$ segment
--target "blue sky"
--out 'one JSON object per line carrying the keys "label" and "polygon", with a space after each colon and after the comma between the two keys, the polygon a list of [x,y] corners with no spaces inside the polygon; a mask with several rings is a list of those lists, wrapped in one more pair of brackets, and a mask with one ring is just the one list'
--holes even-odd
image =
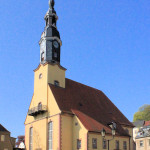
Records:
{"label": "blue sky", "polygon": [[[55,8],[59,17],[58,26],[63,44],[61,51],[61,64],[68,69],[67,72],[66,77],[96,88],[102,90],[123,113],[131,122],[134,114],[142,104],[150,104],[150,6],[150,0],[94,0],[75,0],[56,0]],[[24,1],[14,0],[1,0],[0,11],[0,95],[0,123],[4,125],[8,130],[12,132],[12,136],[16,136],[24,134],[24,123],[33,92],[34,77],[33,70],[39,65],[39,47],[38,42],[44,29],[45,23],[43,18],[48,8],[48,0],[38,0],[34,1],[28,0]]]}

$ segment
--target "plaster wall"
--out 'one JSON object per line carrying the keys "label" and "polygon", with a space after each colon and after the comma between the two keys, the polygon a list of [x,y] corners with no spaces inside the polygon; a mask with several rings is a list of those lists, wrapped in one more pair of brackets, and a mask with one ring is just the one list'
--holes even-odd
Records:
{"label": "plaster wall", "polygon": [[72,123],[73,131],[73,150],[77,150],[77,139],[80,139],[81,141],[81,150],[87,150],[87,133],[88,131],[87,130],[80,121],[77,117],[78,116],[74,116],[73,119],[73,125]]}
{"label": "plaster wall", "polygon": [[[150,150],[150,137],[146,137],[144,138],[136,139],[136,150]],[[143,141],[143,146],[140,146],[140,141]]]}
{"label": "plaster wall", "polygon": [[72,128],[73,122],[73,117],[69,115],[61,115],[61,144],[62,150],[72,150],[72,149],[73,141],[72,143],[73,136],[73,132]]}
{"label": "plaster wall", "polygon": [[[103,150],[103,146],[103,139],[100,133],[99,134],[97,133],[89,133],[88,136],[88,150],[94,150],[92,146],[92,139],[95,138],[97,139],[97,149],[99,150]],[[119,137],[115,136],[114,139],[109,142],[109,146],[109,150],[115,150],[116,148],[116,140],[120,141],[119,142],[119,149],[122,150],[123,150],[123,142],[126,141],[127,145],[127,150],[129,150],[129,138],[127,137]],[[112,139],[112,136],[107,135],[105,138],[107,140],[108,140]],[[108,148],[108,142],[107,144],[107,148],[105,149],[104,150],[107,150]]]}

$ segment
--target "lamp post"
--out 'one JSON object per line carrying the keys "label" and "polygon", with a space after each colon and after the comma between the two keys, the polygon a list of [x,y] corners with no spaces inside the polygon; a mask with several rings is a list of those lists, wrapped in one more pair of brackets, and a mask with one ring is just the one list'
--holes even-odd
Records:
{"label": "lamp post", "polygon": [[112,139],[107,140],[106,138],[105,140],[106,130],[104,128],[102,129],[101,134],[103,138],[103,141],[104,139],[107,143],[108,141],[108,150],[109,150],[109,142],[114,139],[114,137],[116,133],[116,125],[113,121],[110,125],[110,126],[112,130]]}

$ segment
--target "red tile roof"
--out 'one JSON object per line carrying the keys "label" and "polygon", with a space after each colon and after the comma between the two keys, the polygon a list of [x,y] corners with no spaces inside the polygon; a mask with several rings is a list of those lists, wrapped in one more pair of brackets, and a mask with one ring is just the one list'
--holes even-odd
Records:
{"label": "red tile roof", "polygon": [[62,111],[69,112],[76,114],[86,128],[90,131],[100,132],[104,126],[108,133],[110,132],[110,127],[109,129],[108,123],[113,122],[117,122],[118,134],[123,135],[128,135],[125,131],[121,126],[122,125],[133,127],[133,125],[119,110],[108,98],[102,91],[93,88],[71,80],[70,79],[66,79],[66,88],[62,88],[49,84],[50,87],[59,107]]}
{"label": "red tile roof", "polygon": [[150,121],[145,121],[144,126],[150,126]]}

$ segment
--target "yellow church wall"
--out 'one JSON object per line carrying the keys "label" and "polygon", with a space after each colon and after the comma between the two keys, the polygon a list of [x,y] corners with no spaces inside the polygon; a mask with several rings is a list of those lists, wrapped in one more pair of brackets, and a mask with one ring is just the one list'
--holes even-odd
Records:
{"label": "yellow church wall", "polygon": [[[40,101],[44,105],[48,104],[47,103],[47,83],[48,79],[46,78],[48,78],[47,74],[48,70],[48,66],[47,65],[43,66],[45,65],[41,65],[39,69],[35,71],[34,76],[34,99],[33,99],[30,107],[36,107]],[[38,77],[41,75],[41,78]]]}
{"label": "yellow church wall", "polygon": [[87,130],[80,121],[77,117],[78,116],[74,116],[73,119],[73,126],[72,124],[73,130],[73,150],[77,150],[77,139],[80,139],[81,141],[81,150],[87,150],[87,133],[88,131]]}
{"label": "yellow church wall", "polygon": [[[58,81],[63,84],[60,85],[64,86],[65,85],[65,81],[63,79],[62,83],[59,78],[59,76],[64,76],[65,72],[64,70],[61,70],[58,76],[58,78],[56,72],[61,69],[56,65],[47,64],[45,65],[40,65],[40,67],[39,68],[35,70],[34,81],[34,92],[30,105],[29,109],[31,109],[35,107],[37,107],[40,102],[43,104],[41,105],[46,105],[48,110],[48,114],[45,113],[44,115],[38,115],[37,117],[27,116],[25,123],[26,124],[27,124],[35,120],[37,120],[41,118],[42,117],[51,116],[60,113],[60,110],[58,106],[52,93],[48,84],[52,80],[58,80]],[[42,78],[40,79],[39,77],[42,73]],[[56,78],[55,79],[54,74],[56,74]],[[51,74],[51,68],[53,72]]]}
{"label": "yellow church wall", "polygon": [[46,150],[48,145],[48,124],[49,122],[53,122],[53,148],[54,150],[58,150],[59,149],[59,145],[60,139],[59,140],[60,132],[60,114],[58,114],[58,115],[47,118],[32,122],[31,124],[27,124],[25,127],[25,140],[26,150],[29,150],[29,134],[31,126],[33,129],[33,150],[39,149],[42,150]]}
{"label": "yellow church wall", "polygon": [[45,150],[47,145],[47,139],[46,141],[47,137],[46,139],[47,135],[47,119],[46,118],[39,121],[34,122],[30,124],[26,125],[25,130],[25,138],[26,150],[29,150],[29,135],[30,129],[32,126],[33,130],[33,150],[38,149]]}
{"label": "yellow church wall", "polygon": [[[95,138],[97,139],[97,149],[99,150],[103,150],[103,139],[100,133],[88,133],[88,150],[96,150],[94,149],[93,148],[92,143],[92,139]],[[109,142],[109,150],[113,150],[116,149],[116,140],[120,141],[119,142],[119,149],[122,150],[123,150],[123,142],[126,141],[127,143],[127,150],[129,150],[129,137],[121,137],[115,136],[114,139]],[[112,136],[107,135],[105,138],[107,140],[113,139],[112,138]],[[107,144],[107,148],[104,150],[108,149],[108,142]]]}
{"label": "yellow church wall", "polygon": [[60,69],[60,66],[56,65],[48,65],[48,75],[49,79],[48,77],[48,83],[54,84],[54,82],[55,80],[59,82],[59,86],[65,88],[65,70],[64,69]]}
{"label": "yellow church wall", "polygon": [[[50,117],[49,119],[48,117],[48,121],[47,126],[49,122],[53,122],[53,150],[59,150],[60,148],[60,114],[58,114],[58,115]],[[48,128],[47,131],[48,133]],[[43,150],[45,150],[44,148]]]}
{"label": "yellow church wall", "polygon": [[73,122],[73,117],[68,115],[61,115],[61,142],[62,150],[72,150],[72,145],[73,143],[72,144],[73,134],[72,126]]}
{"label": "yellow church wall", "polygon": [[51,116],[61,113],[61,112],[57,104],[54,96],[49,86],[48,87],[48,105],[47,103],[48,107],[48,116]]}

